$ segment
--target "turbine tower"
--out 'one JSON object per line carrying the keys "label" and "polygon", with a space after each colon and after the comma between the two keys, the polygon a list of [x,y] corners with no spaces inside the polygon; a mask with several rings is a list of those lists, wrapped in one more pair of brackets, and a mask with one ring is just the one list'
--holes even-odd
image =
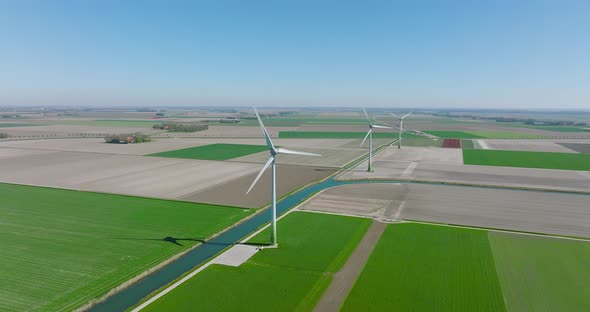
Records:
{"label": "turbine tower", "polygon": [[368,136],[369,140],[369,150],[368,163],[368,167],[367,171],[370,172],[371,170],[372,147],[372,133],[374,128],[392,129],[391,128],[391,127],[376,125],[372,124],[371,120],[364,107],[363,106],[363,111],[367,119],[368,123],[369,129],[360,146],[362,147]]}
{"label": "turbine tower", "polygon": [[392,113],[389,113],[396,118],[398,118],[400,122],[398,130],[399,130],[398,145],[398,149],[402,148],[401,147],[402,137],[402,133],[404,132],[403,127],[403,120],[411,114],[413,112],[411,112],[401,117],[400,117]]}
{"label": "turbine tower", "polygon": [[269,134],[265,128],[261,119],[255,107],[254,110],[259,123],[266,141],[267,146],[269,150],[270,156],[257,176],[246,193],[247,194],[250,192],[262,175],[268,168],[272,164],[272,184],[271,199],[272,203],[271,236],[271,243],[275,246],[277,246],[277,240],[276,219],[277,215],[276,210],[276,167],[275,165],[276,155],[281,154],[286,154],[310,156],[322,156],[318,154],[295,151],[282,148],[276,148],[273,144]]}

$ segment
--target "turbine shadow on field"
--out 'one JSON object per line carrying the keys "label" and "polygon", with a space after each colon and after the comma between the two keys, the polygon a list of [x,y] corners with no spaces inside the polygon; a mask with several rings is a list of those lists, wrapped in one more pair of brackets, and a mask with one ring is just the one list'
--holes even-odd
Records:
{"label": "turbine shadow on field", "polygon": [[270,243],[250,243],[252,242],[244,243],[233,243],[215,242],[207,241],[201,238],[179,238],[169,236],[162,238],[115,238],[113,239],[126,240],[136,240],[149,241],[164,242],[171,243],[178,246],[185,246],[179,241],[189,241],[198,242],[203,244],[218,245],[228,246],[233,245],[243,245],[262,246],[266,246],[273,245]]}

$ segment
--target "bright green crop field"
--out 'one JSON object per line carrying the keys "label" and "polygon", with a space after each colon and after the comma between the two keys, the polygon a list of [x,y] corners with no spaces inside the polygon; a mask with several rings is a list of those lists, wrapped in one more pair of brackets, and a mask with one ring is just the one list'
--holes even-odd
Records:
{"label": "bright green crop field", "polygon": [[6,184],[0,184],[1,201],[0,206],[1,249],[0,256],[0,311],[71,311],[159,263],[207,238],[250,214],[248,210],[229,207],[86,192]]}
{"label": "bright green crop field", "polygon": [[[194,310],[194,306],[204,311],[311,311],[331,281],[333,274],[339,270],[364,235],[372,220],[313,213],[293,212],[278,222],[278,238],[280,247],[276,249],[263,249],[239,267],[231,267],[220,265],[213,265],[208,268],[147,307],[145,311],[180,311]],[[268,243],[269,231],[264,231],[253,239],[251,243]]]}
{"label": "bright green crop field", "polygon": [[540,168],[549,169],[578,170],[590,170],[590,154],[542,152],[516,151],[492,150],[475,150],[463,149],[463,156],[464,164],[471,165],[501,166],[514,167]]}
{"label": "bright green crop field", "polygon": [[342,311],[387,311],[393,309],[400,311],[504,311],[504,304],[486,231],[407,223],[390,225],[383,234],[366,264],[364,269],[343,305]]}
{"label": "bright green crop field", "polygon": [[182,149],[163,152],[147,155],[149,156],[192,159],[215,160],[225,160],[235,158],[252,154],[267,150],[268,148],[262,145],[229,144],[217,143],[219,144],[212,144]]}
{"label": "bright green crop field", "polygon": [[508,311],[590,311],[590,265],[590,242],[511,234],[490,232],[489,237],[493,252],[498,274]]}
{"label": "bright green crop field", "polygon": [[[366,132],[332,132],[298,131],[279,131],[279,138],[296,138],[319,139],[362,139],[366,136]],[[398,136],[397,132],[376,132],[372,134],[374,139],[394,139]],[[404,133],[402,138],[424,138],[422,137],[406,133]]]}

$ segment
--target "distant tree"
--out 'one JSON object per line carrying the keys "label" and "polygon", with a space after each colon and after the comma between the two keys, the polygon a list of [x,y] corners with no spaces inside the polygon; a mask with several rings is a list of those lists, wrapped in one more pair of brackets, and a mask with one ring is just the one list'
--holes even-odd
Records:
{"label": "distant tree", "polygon": [[9,135],[5,133],[0,133],[0,139],[9,137]]}

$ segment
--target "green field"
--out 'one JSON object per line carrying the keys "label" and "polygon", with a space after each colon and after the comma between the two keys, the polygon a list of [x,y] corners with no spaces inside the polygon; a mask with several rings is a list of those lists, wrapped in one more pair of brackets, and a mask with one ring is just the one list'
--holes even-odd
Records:
{"label": "green field", "polygon": [[212,144],[182,149],[163,152],[147,155],[150,156],[163,157],[192,159],[215,160],[225,160],[235,158],[252,154],[267,150],[268,148],[262,145],[227,144],[217,143],[219,144]]}
{"label": "green field", "polygon": [[55,124],[68,125],[96,126],[107,127],[126,127],[149,128],[151,129],[153,125],[161,123],[163,121],[157,121],[135,120],[61,120]]}
{"label": "green field", "polygon": [[[359,117],[360,118],[326,117],[315,117],[295,116],[293,117],[277,117],[263,118],[262,120],[265,126],[286,126],[294,127],[306,124],[311,124],[318,125],[316,124],[333,125],[366,125],[367,123],[366,119]],[[227,123],[216,123],[216,125],[225,125],[230,126],[234,125],[245,126],[258,126],[258,121],[255,119],[244,119],[239,123],[235,124]]]}
{"label": "green field", "polygon": [[[279,131],[279,138],[296,138],[319,139],[362,139],[366,136],[366,132],[326,132],[304,131]],[[397,132],[377,132],[373,133],[373,139],[396,139],[398,136]],[[402,138],[421,138],[420,136],[404,133]]]}
{"label": "green field", "polygon": [[38,126],[45,126],[46,124],[28,123],[0,123],[0,128],[19,127]]}
{"label": "green field", "polygon": [[490,233],[489,237],[506,305],[508,311],[590,311],[590,287],[588,282],[590,278],[590,242],[577,241],[501,233]]}
{"label": "green field", "polygon": [[474,145],[473,140],[463,139],[462,141],[461,139],[461,144],[462,148],[469,149],[473,149],[474,147]]}
{"label": "green field", "polygon": [[[196,307],[203,311],[311,311],[329,284],[334,273],[338,271],[362,238],[370,225],[371,221],[366,219],[311,213],[295,212],[290,214],[278,223],[278,238],[280,247],[276,249],[263,249],[239,267],[231,267],[220,265],[213,265],[147,307],[147,311],[173,311],[192,310]],[[251,243],[268,243],[269,231],[264,231],[253,239]]]}
{"label": "green field", "polygon": [[378,242],[365,267],[342,307],[342,311],[387,311],[393,309],[400,311],[504,311],[504,304],[491,250],[486,231],[416,224],[390,224]]}
{"label": "green field", "polygon": [[0,184],[1,203],[0,208],[2,234],[0,240],[2,247],[0,273],[1,278],[0,305],[2,311],[71,311],[168,258],[207,238],[250,214],[248,210],[229,207],[66,190],[5,184]]}
{"label": "green field", "polygon": [[585,132],[584,127],[566,126],[530,126],[526,125],[523,127],[541,130],[551,131],[560,132]]}
{"label": "green field", "polygon": [[475,150],[463,149],[463,156],[464,164],[472,165],[500,166],[553,169],[574,170],[590,170],[590,154],[563,153],[545,152],[513,151],[495,150]]}

